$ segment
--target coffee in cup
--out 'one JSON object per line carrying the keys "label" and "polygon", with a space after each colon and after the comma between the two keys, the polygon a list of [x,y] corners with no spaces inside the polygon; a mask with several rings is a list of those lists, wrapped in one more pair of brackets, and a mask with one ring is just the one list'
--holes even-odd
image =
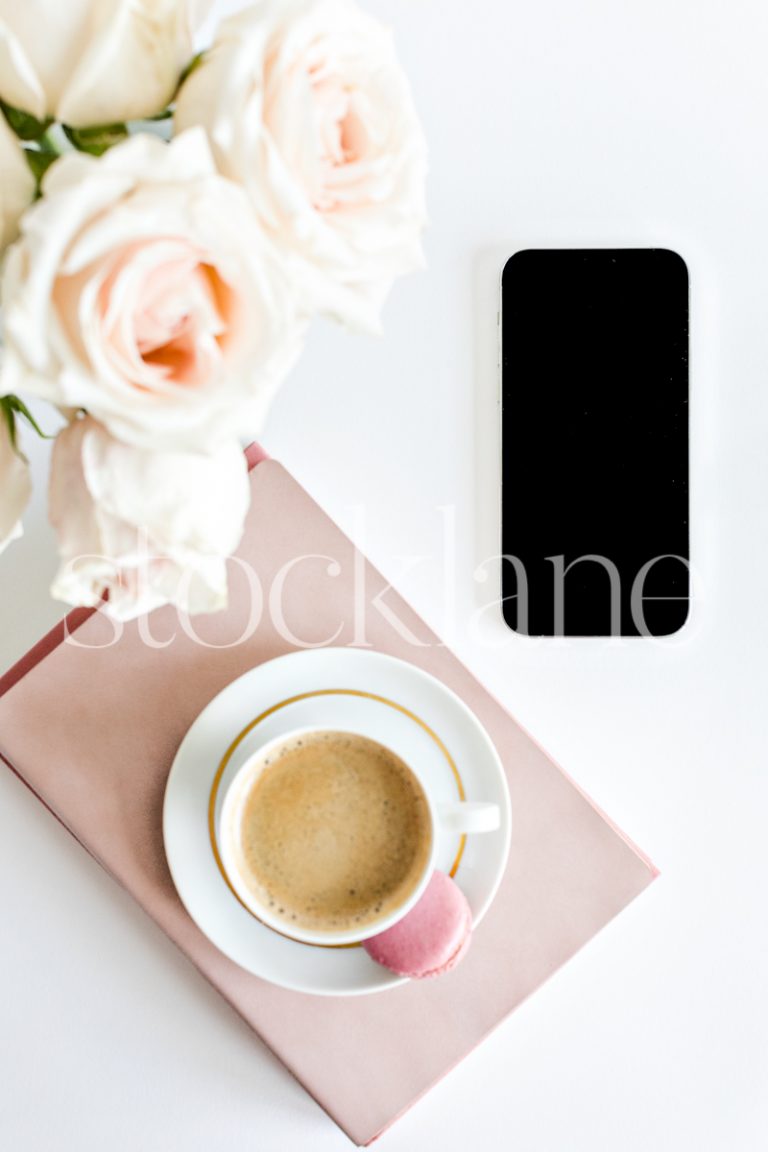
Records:
{"label": "coffee in cup", "polygon": [[429,790],[413,767],[396,751],[363,732],[316,727],[286,731],[256,750],[240,765],[225,792],[218,820],[218,845],[224,872],[241,903],[268,926],[305,943],[342,944],[359,942],[389,928],[410,910],[425,890],[436,864],[442,837],[495,831],[501,824],[498,804],[464,799],[449,800]]}
{"label": "coffee in cup", "polygon": [[362,937],[373,934],[410,900],[423,881],[432,855],[432,818],[424,788],[408,765],[390,749],[366,736],[351,732],[322,729],[297,732],[268,745],[250,761],[239,788],[228,798],[221,831],[226,845],[225,855],[254,907],[268,920],[301,937],[329,935]]}

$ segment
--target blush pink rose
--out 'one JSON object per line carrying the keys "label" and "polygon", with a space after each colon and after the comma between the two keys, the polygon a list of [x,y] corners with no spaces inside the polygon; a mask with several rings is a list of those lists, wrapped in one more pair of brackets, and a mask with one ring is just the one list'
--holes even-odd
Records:
{"label": "blush pink rose", "polygon": [[261,0],[222,23],[213,46],[182,87],[176,102],[175,124],[178,131],[202,124],[208,135],[220,171],[244,187],[259,218],[276,241],[296,258],[295,282],[310,309],[331,314],[355,327],[377,331],[381,307],[395,277],[424,265],[420,236],[425,223],[426,146],[405,74],[398,62],[390,31],[350,0]]}
{"label": "blush pink rose", "polygon": [[181,72],[194,53],[194,36],[211,6],[210,0],[0,0],[0,97],[9,104],[42,119],[48,115],[74,126],[98,125],[152,115],[164,108],[174,93]]}
{"label": "blush pink rose", "polygon": [[89,417],[73,420],[54,440],[50,481],[50,517],[58,535],[61,563],[51,590],[54,597],[73,605],[98,605],[105,590],[109,592],[108,612],[117,619],[128,619],[170,602],[189,613],[212,612],[227,606],[227,558],[239,543],[250,496],[245,455],[236,443],[225,444],[210,453],[170,451],[157,452],[116,441],[104,427]]}
{"label": "blush pink rose", "polygon": [[67,409],[85,409],[123,441],[158,449],[208,449],[223,440],[258,433],[271,397],[300,350],[303,334],[284,267],[256,220],[243,190],[216,173],[204,133],[198,129],[179,136],[169,145],[147,134],[137,135],[99,158],[73,153],[58,159],[44,178],[44,197],[23,216],[20,239],[9,251],[2,287],[5,349],[0,379],[0,393],[30,392]]}

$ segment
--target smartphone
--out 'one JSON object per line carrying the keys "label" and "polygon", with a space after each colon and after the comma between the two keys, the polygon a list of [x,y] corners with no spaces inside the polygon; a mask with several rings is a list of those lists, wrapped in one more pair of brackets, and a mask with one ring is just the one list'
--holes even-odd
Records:
{"label": "smartphone", "polygon": [[507,625],[518,633],[533,636],[667,636],[681,629],[688,615],[690,599],[689,510],[689,276],[682,256],[666,248],[537,248],[516,251],[504,265],[501,276],[502,544],[502,612]]}

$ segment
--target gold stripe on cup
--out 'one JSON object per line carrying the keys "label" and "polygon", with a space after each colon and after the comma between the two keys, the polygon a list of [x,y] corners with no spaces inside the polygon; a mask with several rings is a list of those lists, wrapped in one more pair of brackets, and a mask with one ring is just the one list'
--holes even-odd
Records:
{"label": "gold stripe on cup", "polygon": [[[266,719],[288,705],[315,697],[337,695],[361,697],[382,703],[402,713],[421,727],[437,745],[451,769],[456,782],[459,800],[466,800],[466,795],[462,779],[454,760],[444,743],[429,725],[408,708],[384,696],[356,689],[329,688],[298,694],[274,704],[259,715],[240,731],[224,753],[213,779],[208,806],[208,824],[211,846],[217,866],[226,884],[241,906],[260,923],[264,923],[241,899],[231,884],[224,868],[217,844],[215,813],[217,796],[222,777],[234,753],[244,738]],[[266,924],[264,926],[292,941],[310,947],[337,948],[351,948],[360,947],[359,943],[332,945],[314,944],[299,940]],[[452,877],[456,876],[466,843],[466,835],[461,834],[458,851],[448,874]]]}

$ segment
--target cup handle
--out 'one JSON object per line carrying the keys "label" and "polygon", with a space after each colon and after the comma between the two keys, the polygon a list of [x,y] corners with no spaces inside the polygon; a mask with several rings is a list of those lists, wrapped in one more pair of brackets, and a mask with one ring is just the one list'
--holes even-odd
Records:
{"label": "cup handle", "polygon": [[470,801],[437,804],[437,814],[441,830],[458,834],[489,832],[498,829],[500,825],[500,809],[496,803]]}

